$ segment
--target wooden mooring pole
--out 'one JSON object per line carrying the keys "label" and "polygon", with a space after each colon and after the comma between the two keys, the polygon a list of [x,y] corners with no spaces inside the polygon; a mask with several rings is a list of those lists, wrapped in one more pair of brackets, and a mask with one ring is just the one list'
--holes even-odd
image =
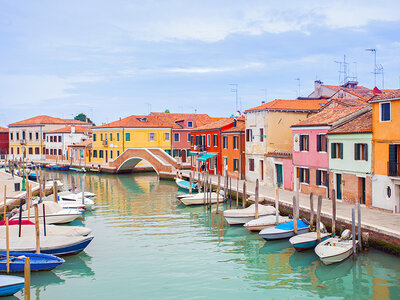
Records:
{"label": "wooden mooring pole", "polygon": [[6,201],[7,187],[5,184],[4,189],[4,197],[3,212],[3,218],[5,221],[6,215],[6,205],[7,207]]}
{"label": "wooden mooring pole", "polygon": [[356,234],[355,223],[355,209],[353,206],[352,211],[352,235],[353,251],[353,255],[355,255],[356,251],[356,242],[355,238]]}
{"label": "wooden mooring pole", "polygon": [[313,194],[311,191],[310,196],[310,228],[312,229],[314,221],[314,207],[313,198]]}
{"label": "wooden mooring pole", "polygon": [[25,281],[24,286],[24,299],[26,300],[30,300],[30,270],[31,272],[30,263],[30,258],[28,257],[25,258],[24,269],[24,277]]}
{"label": "wooden mooring pole", "polygon": [[216,214],[219,214],[219,204],[220,188],[220,175],[218,172],[217,179],[217,201],[216,210]]}
{"label": "wooden mooring pole", "polygon": [[335,236],[336,234],[336,196],[335,189],[333,189],[332,192],[332,236]]}
{"label": "wooden mooring pole", "polygon": [[189,175],[189,194],[192,194],[192,172],[190,172]]}
{"label": "wooden mooring pole", "polygon": [[7,275],[10,271],[10,267],[9,246],[9,222],[8,217],[5,218],[6,226],[6,267]]}
{"label": "wooden mooring pole", "polygon": [[256,220],[259,216],[258,204],[259,202],[259,181],[257,178],[256,182],[255,191],[255,218]]}
{"label": "wooden mooring pole", "polygon": [[[358,218],[358,246],[360,252],[362,249],[362,242],[361,225],[361,208],[360,203],[357,203],[357,208],[358,214],[357,212]],[[360,201],[361,203],[361,198]]]}
{"label": "wooden mooring pole", "polygon": [[36,204],[34,205],[35,215],[35,221],[36,239],[36,253],[40,253],[40,232],[39,225],[38,208],[38,204]]}
{"label": "wooden mooring pole", "polygon": [[294,229],[294,233],[296,236],[298,232],[297,229],[297,217],[296,212],[297,212],[296,208],[296,204],[297,200],[296,201],[296,196],[293,196],[293,221]]}
{"label": "wooden mooring pole", "polygon": [[277,184],[275,194],[275,207],[276,211],[275,216],[276,214],[276,220],[275,225],[279,225],[279,187]]}
{"label": "wooden mooring pole", "polygon": [[236,209],[238,209],[239,203],[239,175],[237,179],[237,183],[236,198]]}
{"label": "wooden mooring pole", "polygon": [[243,186],[242,202],[242,208],[245,208],[247,199],[246,181],[244,179]]}
{"label": "wooden mooring pole", "polygon": [[316,225],[317,233],[317,240],[319,244],[321,241],[321,218],[322,200],[322,195],[318,196],[317,213]]}

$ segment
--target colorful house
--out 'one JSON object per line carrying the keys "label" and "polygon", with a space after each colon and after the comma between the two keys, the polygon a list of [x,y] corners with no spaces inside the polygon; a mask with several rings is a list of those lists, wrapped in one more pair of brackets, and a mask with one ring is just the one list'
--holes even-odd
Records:
{"label": "colorful house", "polygon": [[229,177],[234,178],[245,179],[245,124],[244,120],[237,120],[237,122],[234,122],[232,128],[225,130],[221,132],[222,140],[222,148],[221,153],[223,161],[223,169],[227,170]]}
{"label": "colorful house", "polygon": [[247,110],[245,111],[246,123],[246,179],[253,182],[257,179],[268,186],[278,185],[286,189],[293,189],[292,145],[292,134],[291,125],[306,119],[312,114],[316,113],[328,101],[324,98],[312,99],[308,98],[299,98],[295,100],[284,100],[278,99]]}
{"label": "colorful house", "polygon": [[200,171],[204,170],[209,172],[211,174],[222,174],[222,156],[221,133],[233,127],[237,119],[231,118],[225,118],[209,124],[199,127],[192,131],[191,140],[191,153],[192,157],[191,166],[191,170]]}
{"label": "colorful house", "polygon": [[113,122],[92,128],[92,153],[91,162],[96,165],[101,164],[106,164],[120,156],[127,148],[160,148],[170,153],[171,151],[171,134],[172,126],[154,115],[143,116],[133,115],[126,118]]}
{"label": "colorful house", "polygon": [[[349,121],[368,110],[367,103],[362,104],[352,100],[346,101],[343,99],[339,100],[335,99],[330,101],[320,112],[303,121],[292,126],[293,142],[293,165],[295,189],[298,188],[303,193],[314,193],[314,195],[320,195],[324,197],[330,197],[329,190],[329,162],[327,134],[330,129]],[[334,179],[337,195],[337,199],[342,199],[341,189],[342,183],[342,177],[338,175]],[[336,145],[333,158],[339,159],[343,159],[343,147]]]}
{"label": "colorful house", "polygon": [[[328,131],[328,137],[330,153],[329,158],[329,165],[330,181],[329,185],[331,195],[334,188],[337,192],[338,198],[350,203],[356,203],[360,202],[368,206],[372,206],[372,111],[372,107],[369,107],[367,112],[358,116],[352,120]],[[342,155],[337,155],[337,149],[342,150]],[[340,181],[343,184],[339,185]]]}
{"label": "colorful house", "polygon": [[373,193],[372,200],[372,205],[376,207],[391,210],[395,212],[399,212],[400,202],[400,114],[400,90],[396,90],[390,93],[375,96],[370,102],[372,105],[372,145],[374,156],[372,170],[373,170],[372,189]]}
{"label": "colorful house", "polygon": [[0,156],[3,157],[7,154],[9,153],[9,131],[7,128],[1,127],[0,128]]}
{"label": "colorful house", "polygon": [[10,149],[9,154],[17,158],[22,158],[23,153],[25,150],[26,159],[33,160],[40,160],[45,159],[46,150],[45,149],[45,136],[46,132],[62,128],[66,126],[73,126],[92,127],[92,124],[72,119],[62,119],[42,115],[44,116],[38,116],[28,119],[10,124],[9,125],[9,145]]}
{"label": "colorful house", "polygon": [[69,145],[67,153],[68,155],[67,159],[74,164],[81,165],[86,165],[86,163],[91,164],[92,139],[88,139],[76,144]]}
{"label": "colorful house", "polygon": [[216,121],[206,114],[173,113],[152,112],[151,115],[155,115],[167,124],[169,124],[172,128],[172,156],[177,159],[184,163],[190,158],[190,141],[191,131],[196,128],[207,124]]}

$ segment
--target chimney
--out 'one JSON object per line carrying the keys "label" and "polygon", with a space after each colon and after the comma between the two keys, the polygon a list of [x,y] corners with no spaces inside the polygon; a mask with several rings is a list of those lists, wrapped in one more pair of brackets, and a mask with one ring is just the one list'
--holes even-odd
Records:
{"label": "chimney", "polygon": [[314,93],[317,94],[313,96],[317,98],[322,96],[321,91],[321,86],[323,83],[323,82],[319,80],[315,80],[314,83]]}
{"label": "chimney", "polygon": [[75,126],[71,126],[71,134],[74,134],[75,132]]}

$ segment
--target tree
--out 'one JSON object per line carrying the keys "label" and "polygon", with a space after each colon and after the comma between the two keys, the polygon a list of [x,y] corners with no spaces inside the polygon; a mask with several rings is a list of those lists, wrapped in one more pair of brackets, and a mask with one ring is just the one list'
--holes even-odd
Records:
{"label": "tree", "polygon": [[94,122],[83,113],[81,113],[74,117],[74,120],[77,120],[90,123],[94,125],[92,126],[96,126]]}
{"label": "tree", "polygon": [[166,108],[165,113],[170,113],[170,111],[171,110],[167,109]]}

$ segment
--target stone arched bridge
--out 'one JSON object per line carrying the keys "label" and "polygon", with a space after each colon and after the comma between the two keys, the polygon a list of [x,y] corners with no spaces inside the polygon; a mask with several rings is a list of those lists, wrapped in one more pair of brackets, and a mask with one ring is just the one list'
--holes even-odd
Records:
{"label": "stone arched bridge", "polygon": [[154,169],[158,174],[163,173],[172,173],[176,169],[180,169],[180,164],[171,156],[163,150],[159,148],[128,148],[119,156],[113,161],[109,163],[109,167],[114,168],[118,172],[125,172],[133,169],[140,161],[144,160],[151,164]]}

